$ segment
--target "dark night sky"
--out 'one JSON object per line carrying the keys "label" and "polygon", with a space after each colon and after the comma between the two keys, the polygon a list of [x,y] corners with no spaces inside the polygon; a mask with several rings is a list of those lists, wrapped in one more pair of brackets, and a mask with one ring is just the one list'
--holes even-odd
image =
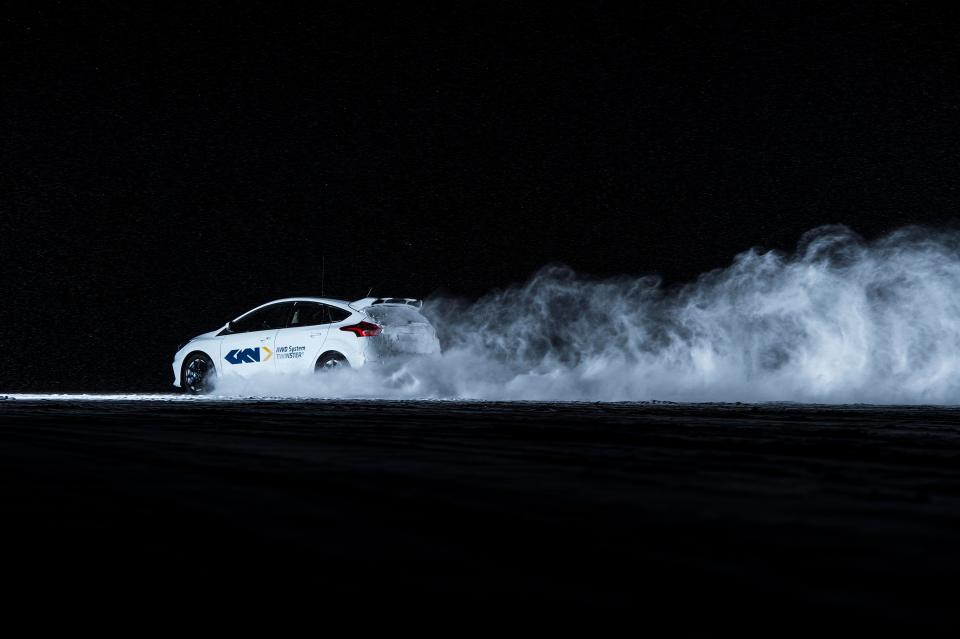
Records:
{"label": "dark night sky", "polygon": [[685,281],[754,245],[789,250],[802,232],[822,223],[846,223],[868,237],[907,223],[953,224],[960,196],[960,75],[957,15],[917,3],[668,3],[590,4],[561,8],[520,8],[511,3],[451,3],[345,10],[340,2],[293,9],[272,3],[164,5],[153,11],[93,2],[82,10],[63,3],[0,18],[0,264],[4,280],[0,316],[5,354],[0,363],[0,390],[158,390],[170,383],[169,361],[178,342],[273,297],[319,293],[321,255],[327,258],[327,294],[356,299],[368,291],[424,297],[439,290],[468,296],[524,279],[545,263],[561,262],[591,274],[660,273],[669,282]]}

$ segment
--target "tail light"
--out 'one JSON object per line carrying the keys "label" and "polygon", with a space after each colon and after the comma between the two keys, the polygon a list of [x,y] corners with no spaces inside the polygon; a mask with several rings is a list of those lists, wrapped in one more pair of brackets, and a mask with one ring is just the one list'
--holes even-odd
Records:
{"label": "tail light", "polygon": [[376,336],[380,334],[382,329],[379,325],[364,321],[362,321],[357,324],[348,326],[341,327],[340,330],[354,333],[358,337]]}

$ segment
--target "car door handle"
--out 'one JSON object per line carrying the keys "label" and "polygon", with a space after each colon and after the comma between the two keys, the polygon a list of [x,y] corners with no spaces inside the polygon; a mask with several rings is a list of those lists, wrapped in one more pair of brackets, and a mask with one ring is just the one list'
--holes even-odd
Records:
{"label": "car door handle", "polygon": [[260,339],[261,342],[266,342],[270,341],[271,338],[267,337],[265,337]]}

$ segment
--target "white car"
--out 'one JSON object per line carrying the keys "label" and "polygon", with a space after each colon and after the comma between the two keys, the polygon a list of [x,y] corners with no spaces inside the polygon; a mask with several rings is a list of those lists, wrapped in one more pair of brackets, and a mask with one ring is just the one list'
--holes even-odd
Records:
{"label": "white car", "polygon": [[352,302],[322,298],[288,298],[270,302],[253,309],[216,330],[197,336],[179,348],[173,361],[174,385],[189,393],[206,393],[221,379],[234,376],[245,378],[263,374],[311,374],[347,365],[356,368],[370,362],[380,362],[398,356],[439,354],[441,348],[434,329],[420,311],[423,302],[407,298],[366,298]]}

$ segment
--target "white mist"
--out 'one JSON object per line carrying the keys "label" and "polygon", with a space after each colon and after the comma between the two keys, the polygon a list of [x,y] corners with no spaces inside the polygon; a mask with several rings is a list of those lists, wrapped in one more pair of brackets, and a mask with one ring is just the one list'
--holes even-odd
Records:
{"label": "white mist", "polygon": [[960,234],[909,227],[868,243],[843,226],[822,227],[805,235],[793,255],[751,250],[737,256],[729,267],[710,272],[684,287],[665,291],[654,277],[594,279],[580,276],[564,267],[546,267],[522,285],[492,292],[475,302],[446,299],[428,300],[423,310],[437,328],[445,351],[441,358],[332,374],[313,379],[257,381],[255,386],[221,385],[216,394],[377,398],[465,398],[490,400],[605,401],[671,400],[678,401],[783,401],[845,403],[960,403]]}

